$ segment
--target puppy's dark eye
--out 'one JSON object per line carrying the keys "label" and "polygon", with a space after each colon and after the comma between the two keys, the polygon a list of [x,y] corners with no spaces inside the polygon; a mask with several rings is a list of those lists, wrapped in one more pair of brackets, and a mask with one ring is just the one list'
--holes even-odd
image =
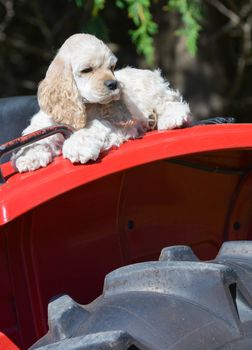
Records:
{"label": "puppy's dark eye", "polygon": [[112,65],[110,68],[110,69],[113,73],[115,69],[115,65]]}
{"label": "puppy's dark eye", "polygon": [[89,68],[86,68],[80,71],[81,74],[89,73],[93,71],[93,68],[91,67],[87,67]]}

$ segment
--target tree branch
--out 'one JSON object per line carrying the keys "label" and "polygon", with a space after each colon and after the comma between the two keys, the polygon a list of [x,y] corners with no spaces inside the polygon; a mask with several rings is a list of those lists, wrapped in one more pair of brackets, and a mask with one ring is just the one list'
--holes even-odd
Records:
{"label": "tree branch", "polygon": [[0,3],[4,6],[6,13],[4,18],[2,22],[1,24],[0,22],[0,36],[4,36],[4,34],[3,33],[6,28],[13,17],[15,13],[14,11],[13,4],[13,0],[0,0]]}

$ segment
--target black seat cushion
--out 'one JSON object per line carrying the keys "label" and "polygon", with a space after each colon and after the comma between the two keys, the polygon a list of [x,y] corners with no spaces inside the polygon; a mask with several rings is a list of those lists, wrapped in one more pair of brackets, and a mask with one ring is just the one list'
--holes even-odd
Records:
{"label": "black seat cushion", "polygon": [[[38,102],[36,96],[22,96],[16,97],[4,98],[0,99],[0,145],[8,141],[16,138],[20,136],[23,130],[27,127],[32,116],[39,111],[39,107]],[[4,156],[0,159],[0,163],[6,162],[10,158],[10,154],[6,156]]]}

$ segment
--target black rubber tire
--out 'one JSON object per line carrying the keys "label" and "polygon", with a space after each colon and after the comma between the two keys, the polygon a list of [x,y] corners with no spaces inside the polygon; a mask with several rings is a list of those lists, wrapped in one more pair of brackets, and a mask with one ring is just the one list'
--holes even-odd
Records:
{"label": "black rubber tire", "polygon": [[210,262],[200,262],[190,248],[185,246],[176,246],[163,249],[158,262],[149,262],[136,264],[120,268],[107,275],[105,280],[103,295],[88,305],[82,306],[74,302],[69,296],[65,295],[56,299],[49,304],[49,332],[34,345],[30,349],[49,350],[95,350],[99,349],[156,350],[200,350],[204,349],[247,350],[252,349],[252,242],[242,241],[224,243],[216,259]]}

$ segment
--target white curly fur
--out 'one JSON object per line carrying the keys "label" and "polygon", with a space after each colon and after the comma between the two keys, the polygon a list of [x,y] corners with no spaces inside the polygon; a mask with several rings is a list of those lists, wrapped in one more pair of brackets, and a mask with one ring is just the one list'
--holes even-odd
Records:
{"label": "white curly fur", "polygon": [[[128,67],[114,72],[116,58],[105,44],[93,36],[86,34],[75,34],[64,43],[53,61],[49,67],[45,78],[39,86],[38,97],[41,110],[34,115],[29,126],[23,131],[24,135],[51,125],[69,124],[77,129],[70,138],[64,141],[62,135],[55,135],[24,148],[13,155],[12,160],[13,164],[19,172],[32,171],[48,165],[62,151],[64,157],[75,163],[84,163],[98,158],[101,151],[107,150],[114,146],[118,146],[128,139],[137,137],[149,129],[149,117],[154,115],[157,120],[157,130],[164,130],[180,127],[185,123],[190,122],[190,110],[188,104],[184,102],[179,92],[170,88],[169,83],[162,78],[159,70],[152,71],[136,69]],[[116,83],[113,89],[106,86],[109,81]]]}

